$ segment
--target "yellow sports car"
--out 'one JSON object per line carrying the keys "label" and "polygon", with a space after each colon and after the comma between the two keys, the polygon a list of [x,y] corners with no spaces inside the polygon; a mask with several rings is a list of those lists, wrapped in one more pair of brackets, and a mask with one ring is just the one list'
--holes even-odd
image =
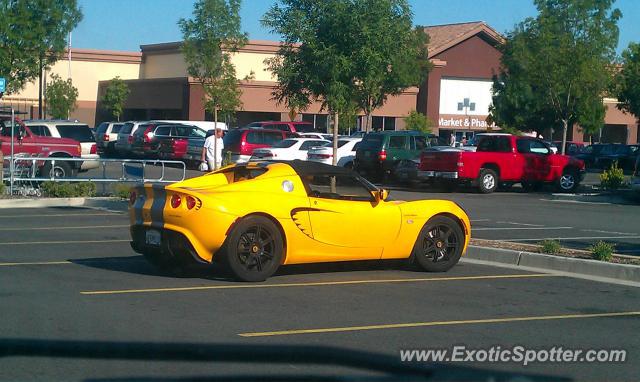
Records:
{"label": "yellow sports car", "polygon": [[308,263],[384,259],[411,259],[428,271],[446,271],[456,264],[466,250],[470,236],[470,221],[463,209],[453,202],[441,200],[400,201],[388,199],[388,191],[376,187],[351,170],[319,163],[295,160],[288,162],[256,162],[226,167],[212,173],[166,186],[148,184],[132,189],[130,198],[131,247],[163,271],[176,271],[194,261],[205,263],[219,261],[238,279],[245,281],[263,281],[274,273],[280,265]]}

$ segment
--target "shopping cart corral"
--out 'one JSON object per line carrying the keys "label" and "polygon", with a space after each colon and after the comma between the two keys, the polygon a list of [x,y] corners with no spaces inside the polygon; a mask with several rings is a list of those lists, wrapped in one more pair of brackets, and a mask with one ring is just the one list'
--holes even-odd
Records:
{"label": "shopping cart corral", "polygon": [[[61,182],[130,183],[146,182],[165,183],[171,183],[184,180],[186,176],[186,165],[180,161],[160,160],[114,159],[53,158],[31,157],[26,155],[17,154],[12,157],[4,157],[4,169],[3,180],[9,187],[9,192],[13,195],[40,196],[40,185],[45,181]],[[71,164],[68,162],[84,162],[93,161],[99,162],[98,168],[78,176],[75,172],[70,176],[60,176],[61,172],[55,170],[62,164]],[[74,168],[79,167],[79,163],[77,166],[66,166]],[[48,172],[43,172],[43,169],[48,169]]]}

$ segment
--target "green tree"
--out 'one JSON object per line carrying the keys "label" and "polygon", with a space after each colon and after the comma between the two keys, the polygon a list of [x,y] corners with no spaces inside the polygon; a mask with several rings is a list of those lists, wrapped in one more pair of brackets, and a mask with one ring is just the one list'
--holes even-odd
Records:
{"label": "green tree", "polygon": [[104,107],[119,121],[123,113],[124,105],[130,92],[128,85],[117,76],[111,80],[105,91],[102,101]]}
{"label": "green tree", "polygon": [[499,125],[525,130],[532,129],[538,131],[547,127],[562,129],[562,154],[564,151],[568,127],[577,123],[585,132],[594,132],[603,125],[605,110],[602,99],[613,78],[612,65],[618,40],[617,20],[622,16],[618,9],[612,9],[614,0],[534,0],[539,13],[536,18],[528,18],[507,35],[507,41],[502,48],[501,71],[494,79],[491,119]]}
{"label": "green tree", "polygon": [[640,44],[636,43],[631,43],[628,47],[622,54],[622,68],[616,77],[615,86],[615,94],[618,99],[619,103],[617,107],[622,110],[633,114],[636,118],[640,118]]}
{"label": "green tree", "polygon": [[82,19],[82,14],[76,0],[0,0],[0,77],[7,78],[7,93],[19,92],[26,83],[38,78],[43,68],[48,68],[59,59],[66,46],[68,33],[74,29]]}
{"label": "green tree", "polygon": [[[319,1],[297,0],[282,0],[271,7],[261,22],[275,34],[282,36],[283,42],[276,57],[267,62],[269,69],[278,77],[278,85],[273,94],[276,101],[303,111],[312,101],[317,101],[331,114],[334,125],[334,136],[338,135],[340,116],[353,114],[353,107],[359,108],[370,114],[372,110],[382,105],[389,94],[397,94],[407,87],[418,83],[426,71],[426,35],[411,26],[411,13],[408,3],[403,0],[333,0]],[[334,139],[334,165],[337,158],[337,139]]]}
{"label": "green tree", "polygon": [[432,125],[431,121],[429,120],[427,116],[414,110],[412,110],[407,117],[404,118],[405,122],[405,126],[407,130],[411,130],[418,131],[425,133],[430,133]]}
{"label": "green tree", "polygon": [[178,23],[184,39],[182,48],[188,68],[188,73],[202,85],[205,95],[205,108],[214,115],[214,122],[218,122],[218,111],[227,116],[242,107],[241,94],[236,76],[235,68],[231,61],[231,54],[247,43],[247,34],[241,31],[241,19],[239,13],[241,0],[199,0],[194,4],[193,19],[180,19]]}
{"label": "green tree", "polygon": [[46,92],[46,96],[49,114],[55,119],[67,119],[71,111],[75,110],[78,94],[78,90],[73,85],[71,79],[63,80],[56,74],[51,74],[52,81],[47,85]]}
{"label": "green tree", "polygon": [[384,105],[388,96],[401,94],[409,86],[419,86],[424,80],[431,66],[428,56],[427,46],[429,38],[421,25],[414,28],[412,20],[413,15],[407,0],[360,0],[352,2],[353,21],[348,31],[354,64],[354,85],[358,104],[365,115],[365,131],[371,131],[372,111]]}

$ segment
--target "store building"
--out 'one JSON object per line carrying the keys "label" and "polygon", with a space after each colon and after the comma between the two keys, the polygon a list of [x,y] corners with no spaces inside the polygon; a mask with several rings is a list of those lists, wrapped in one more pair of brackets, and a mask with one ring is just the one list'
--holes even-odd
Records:
{"label": "store building", "polygon": [[[409,88],[398,96],[389,97],[387,103],[373,113],[373,128],[391,130],[404,129],[404,118],[414,109],[427,115],[433,123],[435,133],[447,138],[453,133],[457,139],[496,128],[487,122],[491,100],[492,76],[498,72],[500,61],[499,47],[503,40],[502,36],[482,21],[425,27],[425,31],[430,36],[429,55],[433,68],[425,82],[418,87]],[[204,110],[202,87],[187,74],[187,67],[178,42],[142,45],[140,52],[124,52],[71,49],[71,61],[63,60],[56,63],[46,75],[56,73],[65,79],[70,74],[79,92],[77,108],[70,116],[93,125],[111,118],[101,105],[100,100],[110,79],[119,76],[127,82],[131,91],[125,106],[123,119],[132,120],[161,119],[208,120],[213,118]],[[271,99],[276,80],[266,67],[265,60],[274,57],[279,47],[279,42],[253,40],[232,56],[242,92],[243,109],[237,111],[235,125],[242,126],[257,120],[288,120],[291,112]],[[577,126],[568,133],[569,140],[629,143],[638,142],[638,127],[636,118],[615,108],[615,100],[605,99],[607,113],[602,131],[593,137],[585,136]],[[37,84],[31,83],[19,94],[5,95],[0,101],[0,105],[13,107],[26,112],[32,117],[37,117]],[[312,122],[319,128],[326,128],[331,124],[326,112],[320,109],[320,104],[314,104],[294,118]],[[549,130],[545,137],[558,138],[561,132]]]}

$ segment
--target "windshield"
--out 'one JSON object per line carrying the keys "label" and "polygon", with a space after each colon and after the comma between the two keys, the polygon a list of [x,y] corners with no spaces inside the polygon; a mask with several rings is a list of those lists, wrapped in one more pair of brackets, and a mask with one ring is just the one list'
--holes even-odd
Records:
{"label": "windshield", "polygon": [[291,147],[297,143],[297,141],[288,139],[285,139],[274,144],[272,147],[277,148],[287,148]]}
{"label": "windshield", "polygon": [[93,134],[87,125],[55,125],[61,137],[75,140],[79,142],[95,142],[95,138]]}

